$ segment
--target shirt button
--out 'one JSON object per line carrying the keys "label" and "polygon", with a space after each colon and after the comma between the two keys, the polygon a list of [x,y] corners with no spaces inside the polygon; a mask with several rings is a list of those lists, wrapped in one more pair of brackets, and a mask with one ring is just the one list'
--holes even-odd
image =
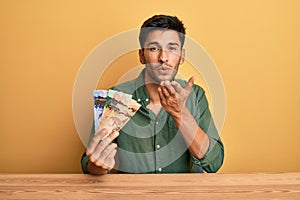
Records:
{"label": "shirt button", "polygon": [[156,125],[158,125],[158,121],[156,121]]}
{"label": "shirt button", "polygon": [[161,172],[162,170],[162,168],[158,168],[158,171]]}
{"label": "shirt button", "polygon": [[144,100],[147,102],[150,100],[147,98]]}
{"label": "shirt button", "polygon": [[140,100],[142,99],[137,99],[138,102],[142,101]]}
{"label": "shirt button", "polygon": [[161,148],[160,147],[159,143],[157,146],[156,144],[157,149]]}

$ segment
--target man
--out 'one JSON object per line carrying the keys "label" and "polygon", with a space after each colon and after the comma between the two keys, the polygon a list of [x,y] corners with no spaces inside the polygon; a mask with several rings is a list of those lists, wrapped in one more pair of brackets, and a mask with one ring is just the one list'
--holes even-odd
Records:
{"label": "man", "polygon": [[106,129],[93,131],[92,138],[81,161],[83,172],[93,174],[107,174],[114,166],[119,173],[176,173],[199,172],[215,172],[222,166],[224,154],[223,145],[214,124],[203,89],[199,86],[194,84],[193,76],[187,81],[174,79],[179,67],[184,61],[185,51],[183,47],[185,39],[185,29],[183,24],[177,17],[162,15],[155,15],[144,22],[141,28],[139,39],[141,47],[139,54],[140,62],[146,66],[137,79],[118,85],[112,89],[130,94],[142,105],[130,121],[118,132],[113,132],[106,139],[101,140],[107,133]]}

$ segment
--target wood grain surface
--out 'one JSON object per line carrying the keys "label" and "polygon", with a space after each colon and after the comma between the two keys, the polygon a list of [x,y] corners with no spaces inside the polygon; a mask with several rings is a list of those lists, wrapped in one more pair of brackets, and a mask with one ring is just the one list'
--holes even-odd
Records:
{"label": "wood grain surface", "polygon": [[137,174],[112,174],[101,176],[96,176],[81,174],[0,174],[0,199],[6,200],[17,199],[39,200],[42,199],[46,200],[51,199],[78,199],[82,200],[89,199],[190,199],[194,198],[209,199],[236,199],[240,200],[245,199],[300,199],[300,173],[252,173],[250,174]]}

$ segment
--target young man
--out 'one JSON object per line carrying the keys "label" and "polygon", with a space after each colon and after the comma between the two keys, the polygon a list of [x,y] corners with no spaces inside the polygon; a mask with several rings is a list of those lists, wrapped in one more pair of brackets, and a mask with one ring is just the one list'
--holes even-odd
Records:
{"label": "young man", "polygon": [[101,140],[108,130],[96,130],[90,143],[82,158],[82,168],[85,173],[98,174],[105,174],[114,167],[118,172],[127,173],[175,173],[200,172],[215,172],[222,166],[224,154],[223,145],[214,124],[203,89],[199,86],[194,84],[193,76],[187,81],[175,79],[179,66],[184,62],[185,51],[183,47],[185,39],[185,29],[183,24],[177,17],[162,15],[155,15],[144,22],[141,28],[139,37],[141,48],[139,52],[140,61],[145,67],[137,79],[124,83],[113,88],[115,90],[130,94],[142,105],[138,111],[133,117],[119,132],[115,132],[105,139]]}

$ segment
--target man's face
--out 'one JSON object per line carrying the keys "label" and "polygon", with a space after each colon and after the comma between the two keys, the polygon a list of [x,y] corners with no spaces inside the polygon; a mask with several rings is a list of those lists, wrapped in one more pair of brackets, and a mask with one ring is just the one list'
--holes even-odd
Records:
{"label": "man's face", "polygon": [[179,65],[184,62],[184,50],[182,50],[181,44],[178,33],[173,30],[154,30],[148,34],[144,44],[144,50],[140,50],[139,54],[141,63],[146,65],[145,81],[159,84],[162,81],[169,80],[173,80],[178,70]]}

